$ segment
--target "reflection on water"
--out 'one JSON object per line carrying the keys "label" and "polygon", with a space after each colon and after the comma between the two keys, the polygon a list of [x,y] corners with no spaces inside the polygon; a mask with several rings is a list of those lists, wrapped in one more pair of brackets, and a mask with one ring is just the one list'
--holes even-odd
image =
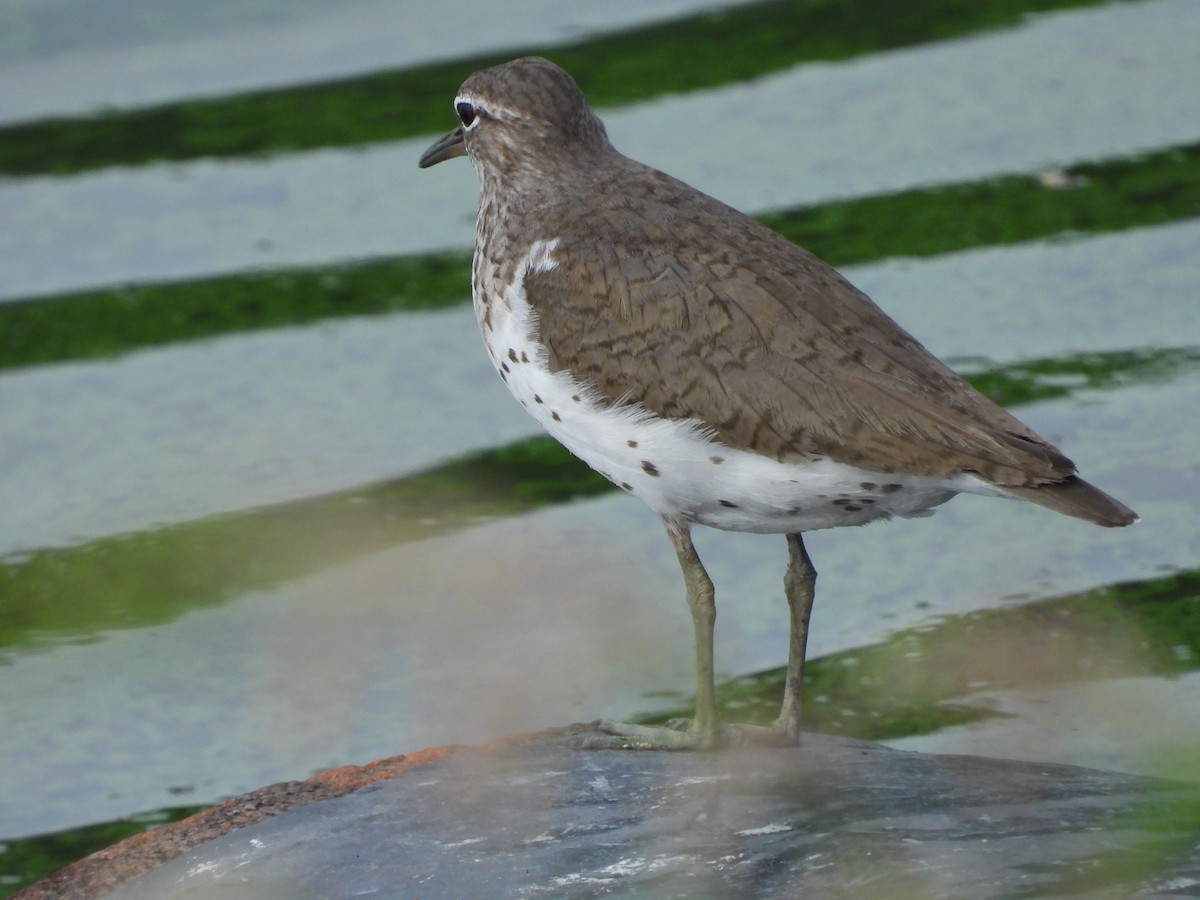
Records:
{"label": "reflection on water", "polygon": [[[468,307],[423,313],[397,311],[463,302],[474,189],[468,172],[417,173],[422,137],[405,144],[38,177],[5,180],[0,322],[0,528],[0,836],[32,835],[225,796],[323,767],[566,721],[658,712],[691,687],[690,633],[674,559],[656,521],[535,433],[486,367]],[[962,497],[926,521],[818,534],[809,545],[823,582],[812,637],[811,715],[816,726],[916,747],[1036,757],[1189,777],[1200,736],[1173,723],[1197,721],[1200,446],[1200,323],[1195,118],[1177,85],[1195,79],[1200,6],[1177,0],[1086,7],[1005,30],[880,54],[871,48],[912,43],[900,33],[846,51],[847,63],[797,66],[747,83],[769,60],[717,88],[606,112],[618,145],[749,209],[777,208],[771,222],[836,260],[910,330],[1074,457],[1087,476],[1140,510],[1144,523],[1115,535],[1012,503]],[[774,674],[746,677],[784,659],[781,540],[706,532],[696,539],[718,586],[718,660],[729,710],[752,715],[771,699]],[[3,870],[24,881],[116,834],[108,831],[10,843]],[[415,99],[449,120],[447,83]],[[353,84],[329,94],[353,118]],[[427,59],[474,49],[457,44],[423,48]],[[674,53],[701,59],[681,27]],[[1136,740],[1110,723],[1138,722]]]}

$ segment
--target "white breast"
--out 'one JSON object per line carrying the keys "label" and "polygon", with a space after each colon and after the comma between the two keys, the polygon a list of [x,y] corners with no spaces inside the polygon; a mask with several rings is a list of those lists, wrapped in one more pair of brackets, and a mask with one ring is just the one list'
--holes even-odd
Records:
{"label": "white breast", "polygon": [[610,481],[645,501],[662,516],[734,531],[785,533],[864,523],[889,516],[923,516],[958,492],[999,493],[979,479],[965,475],[953,480],[874,473],[824,458],[800,464],[785,463],[721,444],[700,421],[661,418],[635,402],[607,406],[590,387],[563,371],[550,372],[545,348],[540,342],[536,313],[526,301],[524,285],[526,274],[553,270],[557,240],[535,242],[522,260],[510,285],[498,292],[491,283],[476,284],[475,308],[487,349],[497,371],[517,400],[552,436]]}

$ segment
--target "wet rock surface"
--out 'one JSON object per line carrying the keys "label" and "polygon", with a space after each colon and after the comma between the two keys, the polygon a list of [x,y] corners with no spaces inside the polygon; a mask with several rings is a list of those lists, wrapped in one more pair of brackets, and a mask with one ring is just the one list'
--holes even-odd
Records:
{"label": "wet rock surface", "polygon": [[1063,766],[899,751],[874,744],[814,734],[799,748],[745,748],[707,754],[578,749],[578,728],[478,750],[453,747],[374,772],[385,780],[343,778],[351,792],[287,809],[263,820],[226,831],[108,890],[74,896],[255,898],[612,896],[631,897],[1200,897],[1200,786]]}

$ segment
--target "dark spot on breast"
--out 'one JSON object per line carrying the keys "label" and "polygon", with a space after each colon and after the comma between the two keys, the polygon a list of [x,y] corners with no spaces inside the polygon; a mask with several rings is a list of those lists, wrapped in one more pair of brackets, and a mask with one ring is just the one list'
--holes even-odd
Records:
{"label": "dark spot on breast", "polygon": [[621,482],[620,487],[629,492],[633,492],[633,488],[630,484],[626,482]]}
{"label": "dark spot on breast", "polygon": [[885,484],[879,489],[884,493],[890,494],[902,490],[903,485],[896,483],[892,483],[888,484]]}
{"label": "dark spot on breast", "polygon": [[535,403],[539,404],[543,404],[544,402],[540,396],[540,395],[535,394],[533,400],[534,398]]}
{"label": "dark spot on breast", "polygon": [[861,498],[857,501],[863,505],[872,505],[876,503],[876,500],[873,498]]}
{"label": "dark spot on breast", "polygon": [[578,395],[572,395],[571,399],[575,402],[581,402],[581,397]]}
{"label": "dark spot on breast", "polygon": [[860,488],[865,491],[871,491],[877,488],[877,484],[867,481],[869,482],[863,482],[860,484]]}
{"label": "dark spot on breast", "polygon": [[721,464],[726,460],[720,456],[710,456],[709,459],[712,464],[717,465]]}
{"label": "dark spot on breast", "polygon": [[[553,410],[552,415],[553,420],[561,422],[561,418],[559,414],[555,411],[554,412]],[[874,501],[869,501],[872,502]]]}
{"label": "dark spot on breast", "polygon": [[717,502],[722,506],[728,508],[738,508],[737,504],[727,500],[722,499]]}
{"label": "dark spot on breast", "polygon": [[857,505],[851,504],[846,504],[842,507],[845,511],[854,512],[862,511],[862,507]]}
{"label": "dark spot on breast", "polygon": [[502,362],[500,367],[503,373],[509,373],[510,370],[507,364]]}
{"label": "dark spot on breast", "polygon": [[658,468],[651,462],[647,460],[643,460],[641,464],[642,469],[649,475],[655,477],[660,475]]}
{"label": "dark spot on breast", "polygon": [[509,348],[507,354],[510,360],[515,363],[518,362],[518,356],[513,348]]}
{"label": "dark spot on breast", "polygon": [[526,352],[522,351],[520,355],[520,361],[523,363],[528,363],[529,359]]}
{"label": "dark spot on breast", "polygon": [[627,446],[631,448],[637,448],[639,445],[636,440],[627,440]]}

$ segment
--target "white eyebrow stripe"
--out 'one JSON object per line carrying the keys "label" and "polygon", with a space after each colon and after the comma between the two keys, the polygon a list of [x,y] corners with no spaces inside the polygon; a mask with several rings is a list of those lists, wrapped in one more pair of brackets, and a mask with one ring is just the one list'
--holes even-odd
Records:
{"label": "white eyebrow stripe", "polygon": [[460,94],[455,97],[454,104],[455,110],[460,102],[470,103],[478,111],[494,117],[513,119],[520,119],[524,116],[513,108],[497,105],[489,101],[481,102],[472,94]]}

